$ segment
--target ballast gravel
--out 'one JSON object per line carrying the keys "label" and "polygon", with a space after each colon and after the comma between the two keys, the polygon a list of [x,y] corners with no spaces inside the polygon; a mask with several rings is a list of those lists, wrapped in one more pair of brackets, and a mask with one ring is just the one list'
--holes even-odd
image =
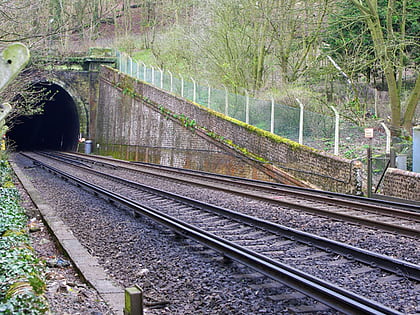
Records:
{"label": "ballast gravel", "polygon": [[[252,270],[230,261],[226,261],[216,253],[188,240],[180,238],[176,235],[146,218],[135,218],[126,210],[104,200],[98,198],[34,166],[25,159],[16,156],[14,160],[30,179],[46,201],[59,212],[61,218],[90,253],[95,256],[111,277],[123,288],[138,285],[144,290],[146,314],[268,314],[292,314],[303,308],[307,308],[309,314],[337,314],[310,298],[302,298],[294,291],[282,285],[270,285],[271,280],[254,274]],[[87,296],[93,293],[86,288],[81,309],[77,311],[73,310],[78,302],[76,297],[70,297],[66,300],[61,296],[53,294],[49,296],[55,314],[111,314],[110,310],[105,308],[96,295],[89,301]],[[290,297],[285,300],[277,301],[276,297],[284,295]]]}
{"label": "ballast gravel", "polygon": [[[146,305],[152,313],[161,314],[289,314],[306,302],[313,310],[320,306],[308,299],[292,299],[287,302],[276,303],[272,298],[290,291],[284,287],[258,286],[258,282],[268,281],[264,278],[258,280],[235,276],[252,272],[233,263],[227,264],[216,254],[186,240],[180,240],[170,232],[145,218],[135,219],[122,209],[116,211],[115,207],[101,200],[93,199],[91,195],[50,176],[44,171],[33,168],[29,165],[27,170],[38,188],[45,192],[45,198],[62,211],[64,219],[84,245],[97,257],[111,275],[124,287],[138,284],[146,291]],[[419,263],[420,249],[418,242],[412,239],[387,233],[379,233],[375,230],[278,207],[270,203],[257,201],[209,189],[195,188],[187,185],[160,179],[154,176],[130,176],[137,181],[165,190],[242,212],[268,220],[350,244],[414,263]],[[386,304],[389,291],[389,300],[395,299],[395,292],[402,291],[398,284],[392,283],[376,288]],[[328,273],[328,266],[312,266],[317,272]],[[415,299],[409,302],[409,309],[413,310],[419,301]],[[389,290],[389,285],[395,285],[394,290]],[[338,279],[345,285],[347,279]],[[363,283],[359,289],[363,292]],[[318,314],[315,310],[309,314]]]}

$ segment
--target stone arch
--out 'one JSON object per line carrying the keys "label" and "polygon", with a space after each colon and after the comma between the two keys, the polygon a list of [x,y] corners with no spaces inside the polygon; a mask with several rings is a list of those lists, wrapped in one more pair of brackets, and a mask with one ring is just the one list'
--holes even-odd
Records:
{"label": "stone arch", "polygon": [[83,97],[78,89],[73,87],[71,84],[66,83],[66,81],[62,80],[57,77],[49,77],[47,78],[42,78],[33,83],[35,84],[44,83],[49,83],[54,84],[60,87],[67,92],[74,101],[78,115],[79,119],[80,130],[80,134],[85,137],[89,137],[89,109],[86,104],[85,97]]}
{"label": "stone arch", "polygon": [[19,117],[11,129],[7,134],[8,138],[15,144],[17,150],[52,150],[73,151],[77,149],[79,135],[88,133],[87,126],[88,116],[88,112],[81,98],[72,86],[62,81],[55,78],[39,78],[36,82],[32,82],[34,87],[41,87],[53,93],[53,98],[45,102],[43,114],[39,115]]}

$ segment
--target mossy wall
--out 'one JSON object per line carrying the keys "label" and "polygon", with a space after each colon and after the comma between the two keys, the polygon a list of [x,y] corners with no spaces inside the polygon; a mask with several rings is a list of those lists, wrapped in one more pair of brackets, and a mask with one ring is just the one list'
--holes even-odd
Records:
{"label": "mossy wall", "polygon": [[138,95],[134,95],[132,82],[123,76],[120,81],[110,81],[102,75],[99,90],[99,103],[96,122],[96,131],[97,136],[94,140],[94,153],[111,156],[128,160],[147,162],[176,167],[192,169],[270,181],[276,181],[275,177],[259,169],[256,162],[250,161],[234,150],[227,150],[221,147],[220,143],[202,130],[195,128],[193,120],[182,115],[177,116],[163,108]]}
{"label": "mossy wall", "polygon": [[[361,192],[361,167],[359,163],[327,154],[272,134],[223,115],[125,75],[112,68],[103,67],[100,74],[99,101],[98,115],[96,123],[96,141],[103,145],[108,144],[140,145],[160,148],[169,146],[182,150],[205,150],[221,152],[236,152],[236,158],[252,160],[253,166],[272,177],[280,176],[284,170],[293,177],[325,190],[355,194]],[[184,117],[181,125],[174,117]]]}

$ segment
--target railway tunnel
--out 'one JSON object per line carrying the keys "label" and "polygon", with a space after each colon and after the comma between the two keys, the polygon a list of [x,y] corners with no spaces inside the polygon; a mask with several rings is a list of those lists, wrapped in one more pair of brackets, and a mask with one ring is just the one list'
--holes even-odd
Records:
{"label": "railway tunnel", "polygon": [[11,129],[7,134],[7,138],[17,151],[48,150],[73,151],[76,150],[79,136],[79,118],[75,101],[69,93],[62,87],[54,83],[45,82],[38,83],[33,87],[37,89],[43,88],[50,95],[49,100],[40,102],[35,106],[40,106],[44,105],[42,113],[29,116],[20,116],[16,118],[10,123]]}

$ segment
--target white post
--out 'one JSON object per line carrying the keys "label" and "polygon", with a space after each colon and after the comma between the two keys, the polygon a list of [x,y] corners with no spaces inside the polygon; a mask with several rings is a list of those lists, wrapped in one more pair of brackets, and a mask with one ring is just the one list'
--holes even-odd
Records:
{"label": "white post", "polygon": [[274,108],[275,102],[274,104],[274,99],[275,98],[271,97],[271,117],[270,132],[273,133],[274,133],[274,118],[275,114],[274,112]]}
{"label": "white post", "polygon": [[391,150],[391,132],[387,126],[382,122],[381,124],[385,130],[387,138],[386,141],[386,151],[385,149],[386,155],[388,155],[389,157]]}
{"label": "white post", "polygon": [[155,70],[153,66],[151,66],[152,72],[152,77],[151,82],[154,86],[155,82]]}
{"label": "white post", "polygon": [[133,61],[131,57],[132,56],[129,56],[130,66],[130,71],[129,75],[132,76],[133,76]]}
{"label": "white post", "polygon": [[158,68],[160,71],[161,76],[160,79],[160,88],[163,89],[163,71],[159,66]]}
{"label": "white post", "polygon": [[122,64],[121,71],[122,72],[126,73],[124,72],[126,72],[127,63],[126,59],[126,55],[124,52],[122,55],[122,61],[121,66]]}
{"label": "white post", "polygon": [[184,79],[182,75],[180,73],[179,75],[181,78],[181,97],[184,97]]}
{"label": "white post", "polygon": [[299,144],[303,144],[303,139],[304,117],[304,105],[297,97],[296,100],[299,104],[300,108],[300,115],[299,132]]}
{"label": "white post", "polygon": [[221,85],[224,87],[225,91],[225,115],[228,116],[228,111],[229,113],[228,109],[229,103],[228,94],[228,90],[226,86],[225,85]]}
{"label": "white post", "polygon": [[193,83],[193,102],[196,103],[196,81],[191,77],[190,77]]}
{"label": "white post", "polygon": [[413,152],[413,164],[412,171],[415,172],[420,173],[420,126],[415,126],[417,127],[413,127],[413,148],[412,146]]}
{"label": "white post", "polygon": [[168,70],[168,72],[170,75],[170,91],[172,94],[173,90],[173,76],[172,72]]}
{"label": "white post", "polygon": [[247,90],[245,89],[244,89],[246,96],[246,121],[245,121],[248,125],[249,123],[249,114],[250,111],[249,104],[250,106],[249,101],[249,94]]}
{"label": "white post", "polygon": [[143,62],[142,61],[143,67],[143,81],[146,81],[147,69],[146,64]]}
{"label": "white post", "polygon": [[334,155],[338,155],[339,153],[339,112],[334,108],[336,107],[330,106],[334,112],[335,114],[335,140],[334,151]]}

